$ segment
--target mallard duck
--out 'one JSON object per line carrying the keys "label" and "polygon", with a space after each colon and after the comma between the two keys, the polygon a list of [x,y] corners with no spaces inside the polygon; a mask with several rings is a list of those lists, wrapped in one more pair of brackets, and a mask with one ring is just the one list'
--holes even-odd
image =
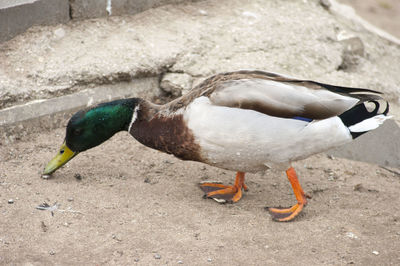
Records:
{"label": "mallard duck", "polygon": [[[223,73],[208,78],[185,95],[164,105],[156,105],[140,98],[122,99],[100,104],[94,107],[80,111],[73,115],[67,125],[65,141],[57,155],[49,162],[44,171],[45,176],[51,174],[79,153],[99,145],[120,131],[127,131],[138,141],[144,145],[175,156],[179,159],[197,161],[221,168],[237,172],[234,185],[227,185],[212,183],[204,183],[200,185],[208,198],[225,199],[235,203],[242,198],[242,190],[247,190],[245,183],[245,173],[261,171],[274,167],[285,169],[297,200],[296,204],[289,208],[268,208],[272,218],[277,221],[290,221],[299,214],[307,203],[307,198],[298,180],[296,172],[290,163],[348,142],[367,132],[376,128],[388,118],[389,104],[380,97],[377,91],[366,89],[335,86],[307,80],[301,80],[261,71],[242,71]],[[380,110],[383,101],[386,107]]]}

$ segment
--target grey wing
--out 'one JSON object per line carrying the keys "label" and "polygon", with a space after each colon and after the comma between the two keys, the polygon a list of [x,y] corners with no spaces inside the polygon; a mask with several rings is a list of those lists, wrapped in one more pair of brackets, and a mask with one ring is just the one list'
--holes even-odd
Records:
{"label": "grey wing", "polygon": [[273,116],[288,118],[299,116],[314,119],[324,119],[341,114],[361,102],[380,98],[375,91],[355,88],[340,87],[311,81],[298,80],[264,72],[256,71],[257,75],[252,75],[253,71],[235,78],[219,80],[215,83],[212,91],[208,96],[213,104],[223,106],[240,108],[253,110]]}

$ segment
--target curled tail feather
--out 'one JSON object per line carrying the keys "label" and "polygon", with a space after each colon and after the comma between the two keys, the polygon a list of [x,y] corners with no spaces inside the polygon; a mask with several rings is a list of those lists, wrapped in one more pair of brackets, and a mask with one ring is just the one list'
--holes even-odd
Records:
{"label": "curled tail feather", "polygon": [[[391,116],[388,116],[389,108],[388,102],[386,102],[386,108],[382,111],[380,111],[381,104],[376,100],[370,100],[372,101],[364,102],[360,103],[350,109],[339,116],[345,126],[347,126],[353,138],[354,139],[367,132],[377,128],[386,120],[391,118]],[[372,102],[375,106],[372,111],[368,111],[365,103]]]}

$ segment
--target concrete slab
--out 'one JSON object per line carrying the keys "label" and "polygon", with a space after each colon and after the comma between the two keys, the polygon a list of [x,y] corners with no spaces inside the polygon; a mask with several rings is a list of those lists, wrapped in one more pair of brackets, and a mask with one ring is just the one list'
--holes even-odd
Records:
{"label": "concrete slab", "polygon": [[109,15],[108,14],[107,9],[107,0],[70,0],[71,16],[72,19],[84,19],[100,17]]}
{"label": "concrete slab", "polygon": [[23,0],[13,1],[8,0],[0,2],[0,42],[8,40],[19,34],[34,25],[49,25],[61,23],[65,23],[69,21],[69,4],[68,0]]}
{"label": "concrete slab", "polygon": [[94,18],[111,15],[122,15],[129,14],[131,15],[139,13],[151,8],[159,7],[160,6],[170,4],[178,4],[186,2],[193,2],[197,0],[145,0],[147,1],[139,0],[70,0],[71,8],[71,17],[74,19],[83,19]]}
{"label": "concrete slab", "polygon": [[151,8],[155,8],[163,5],[174,4],[181,4],[183,3],[201,1],[199,0],[145,0],[147,1],[139,0],[109,0],[110,6],[112,11],[112,15],[132,14],[136,14],[142,12]]}
{"label": "concrete slab", "polygon": [[377,129],[361,136],[354,141],[348,144],[329,151],[327,153],[333,156],[355,160],[378,164],[384,166],[400,168],[400,128],[394,120],[389,120]]}

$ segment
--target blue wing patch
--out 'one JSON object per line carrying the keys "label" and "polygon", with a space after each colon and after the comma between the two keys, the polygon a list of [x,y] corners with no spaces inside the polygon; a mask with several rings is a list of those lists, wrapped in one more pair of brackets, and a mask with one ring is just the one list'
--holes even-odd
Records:
{"label": "blue wing patch", "polygon": [[295,119],[307,122],[311,122],[313,119],[303,117],[297,116],[296,116],[291,119]]}

